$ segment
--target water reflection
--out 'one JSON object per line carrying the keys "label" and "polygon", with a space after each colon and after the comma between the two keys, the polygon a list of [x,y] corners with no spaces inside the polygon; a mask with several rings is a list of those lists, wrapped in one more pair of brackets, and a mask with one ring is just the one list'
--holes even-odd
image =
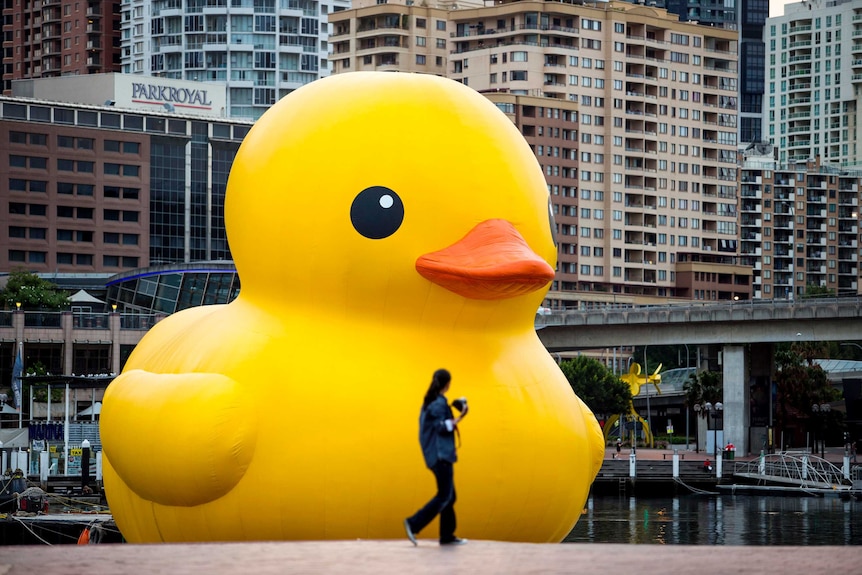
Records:
{"label": "water reflection", "polygon": [[607,496],[591,496],[577,525],[567,537],[564,542],[587,543],[689,544],[698,545],[862,545],[862,502],[832,498],[761,496],[726,496],[712,497],[691,495],[671,498],[634,498]]}

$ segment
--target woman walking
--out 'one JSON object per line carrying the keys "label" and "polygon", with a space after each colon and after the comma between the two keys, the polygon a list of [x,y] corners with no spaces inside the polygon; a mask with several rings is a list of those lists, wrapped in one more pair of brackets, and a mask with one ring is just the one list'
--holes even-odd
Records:
{"label": "woman walking", "polygon": [[404,525],[407,536],[413,544],[417,544],[415,535],[423,529],[439,514],[440,518],[439,544],[443,545],[464,544],[468,541],[455,536],[456,520],[454,505],[456,498],[453,474],[453,465],[457,458],[454,438],[458,424],[468,412],[466,400],[456,400],[455,404],[461,413],[455,418],[444,394],[450,389],[451,374],[446,369],[439,369],[433,374],[432,381],[425,396],[420,414],[420,442],[426,465],[435,475],[437,486],[437,493],[429,502],[412,516],[404,520]]}

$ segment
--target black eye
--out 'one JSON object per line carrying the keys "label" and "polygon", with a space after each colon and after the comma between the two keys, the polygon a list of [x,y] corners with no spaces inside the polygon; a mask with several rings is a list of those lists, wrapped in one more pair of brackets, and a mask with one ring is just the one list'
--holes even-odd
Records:
{"label": "black eye", "polygon": [[370,239],[383,239],[395,233],[402,224],[404,216],[404,206],[399,196],[391,189],[381,186],[373,186],[365,189],[357,195],[352,204],[350,214],[352,225],[361,235]]}

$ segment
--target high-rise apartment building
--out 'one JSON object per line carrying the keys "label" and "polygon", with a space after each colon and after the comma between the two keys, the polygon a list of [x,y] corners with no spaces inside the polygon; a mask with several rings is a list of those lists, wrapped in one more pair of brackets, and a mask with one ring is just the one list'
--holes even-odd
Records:
{"label": "high-rise apartment building", "polygon": [[228,116],[257,119],[276,101],[293,90],[328,74],[328,14],[338,8],[347,8],[348,0],[122,0],[122,72],[196,81],[223,82],[228,86]]}
{"label": "high-rise apartment building", "polygon": [[824,165],[841,166],[860,163],[858,111],[858,95],[862,82],[862,0],[811,0],[784,6],[784,15],[768,19],[766,27],[766,110],[764,118],[764,134],[778,149],[778,158],[781,163],[812,160],[818,156]]}
{"label": "high-rise apartment building", "polygon": [[[627,295],[648,298],[725,299],[751,297],[746,270],[737,264],[737,32],[683,22],[659,9],[624,3],[577,5],[559,2],[502,2],[485,8],[456,10],[449,13],[453,34],[448,76],[485,93],[497,91],[546,99],[545,113],[561,100],[577,104],[576,123],[560,121],[569,139],[549,148],[531,143],[549,180],[550,192],[561,213],[578,218],[570,223],[561,218],[558,233],[562,264],[553,291],[558,298],[604,301]],[[727,287],[704,289],[694,278],[729,276]],[[532,134],[520,125],[529,143]],[[576,262],[566,260],[574,251]]]}
{"label": "high-rise apartment building", "polygon": [[753,295],[759,299],[794,299],[816,290],[841,295],[856,295],[860,293],[859,237],[859,193],[862,176],[860,171],[841,171],[822,166],[818,158],[789,165],[781,165],[772,160],[771,150],[765,149],[764,154],[752,149],[744,160],[741,170],[740,207],[741,250],[743,261],[754,268]]}
{"label": "high-rise apartment building", "polygon": [[449,45],[448,12],[446,4],[431,6],[427,4],[374,2],[353,2],[351,9],[336,12],[331,15],[329,21],[332,27],[330,60],[333,73],[374,70],[385,71],[416,72],[445,76]]}
{"label": "high-rise apartment building", "polygon": [[[449,29],[447,76],[484,93],[514,120],[539,158],[555,207],[559,241],[558,272],[549,297],[557,303],[648,300],[652,298],[723,299],[750,297],[750,269],[737,264],[737,31],[680,22],[678,17],[658,8],[627,3],[574,4],[561,2],[503,1],[485,7],[449,9],[448,25],[414,10],[409,2],[367,6],[331,15],[334,31],[333,60],[350,61],[349,65],[334,64],[334,70],[379,69],[377,55],[386,49],[387,34],[409,39],[407,46],[426,45],[444,29]],[[421,72],[407,47],[389,57],[394,68]]]}
{"label": "high-rise apartment building", "polygon": [[120,11],[118,2],[99,0],[4,0],[2,11],[3,52],[2,57],[2,94],[11,94],[11,80],[69,75],[92,74],[120,71],[119,35]]}
{"label": "high-rise apartment building", "polygon": [[769,0],[711,0],[706,2],[699,0],[627,0],[631,3],[666,9],[669,13],[677,15],[681,21],[691,22],[707,26],[736,30],[739,38],[739,141],[742,147],[749,143],[763,141],[762,120],[765,64],[764,55],[763,29],[769,13]]}

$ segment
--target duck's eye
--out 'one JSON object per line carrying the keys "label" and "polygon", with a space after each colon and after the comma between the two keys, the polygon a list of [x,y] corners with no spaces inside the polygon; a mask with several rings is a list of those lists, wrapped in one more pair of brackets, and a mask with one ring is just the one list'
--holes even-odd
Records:
{"label": "duck's eye", "polygon": [[553,205],[550,198],[548,204],[549,214],[549,218],[550,230],[552,235],[552,239],[556,247],[557,244],[557,231],[553,209]]}
{"label": "duck's eye", "polygon": [[381,186],[372,186],[361,191],[354,200],[351,207],[350,214],[352,225],[361,235],[370,239],[383,239],[395,233],[402,224],[404,216],[404,206],[399,196],[391,189]]}

